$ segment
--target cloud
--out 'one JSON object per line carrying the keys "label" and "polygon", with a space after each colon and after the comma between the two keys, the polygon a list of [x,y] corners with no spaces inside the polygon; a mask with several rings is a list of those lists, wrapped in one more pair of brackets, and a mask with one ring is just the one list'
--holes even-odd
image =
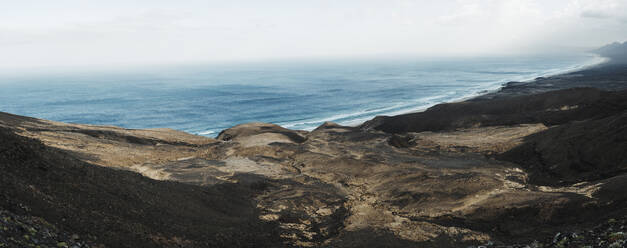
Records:
{"label": "cloud", "polygon": [[627,18],[627,1],[623,0],[572,0],[567,8],[571,13],[572,13],[583,19],[603,19],[617,21]]}
{"label": "cloud", "polygon": [[586,10],[581,12],[580,16],[584,18],[602,19],[606,19],[612,17],[612,15],[606,12],[597,10]]}
{"label": "cloud", "polygon": [[64,0],[65,4],[50,3],[34,13],[31,7],[18,3],[7,6],[6,15],[0,15],[0,62],[0,66],[111,64],[175,63],[181,62],[249,60],[334,57],[357,57],[381,55],[428,56],[485,55],[516,52],[523,53],[554,51],[564,46],[589,47],[627,38],[627,0],[463,0],[451,1],[429,0],[344,0],[292,1],[272,0],[263,2],[240,0],[227,2],[190,0],[183,3],[160,0],[128,3],[124,1],[100,2],[95,6],[84,4],[77,7],[78,0]]}
{"label": "cloud", "polygon": [[472,3],[464,3],[456,9],[452,13],[441,16],[437,19],[438,23],[446,25],[458,25],[468,21],[474,20],[479,17],[483,14],[483,12],[479,4],[470,2]]}

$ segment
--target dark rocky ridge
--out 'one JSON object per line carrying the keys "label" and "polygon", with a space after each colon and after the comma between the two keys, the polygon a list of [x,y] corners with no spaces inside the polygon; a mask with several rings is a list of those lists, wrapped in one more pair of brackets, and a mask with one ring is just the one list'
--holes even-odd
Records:
{"label": "dark rocky ridge", "polygon": [[617,114],[627,109],[627,91],[609,92],[591,88],[574,88],[563,90],[554,91],[533,95],[520,96],[487,100],[479,100],[454,103],[439,104],[423,112],[406,114],[390,117],[378,117],[363,124],[361,128],[378,130],[390,133],[396,133],[452,130],[462,128],[496,126],[532,123],[542,123],[548,126],[558,125],[574,121],[603,118]]}

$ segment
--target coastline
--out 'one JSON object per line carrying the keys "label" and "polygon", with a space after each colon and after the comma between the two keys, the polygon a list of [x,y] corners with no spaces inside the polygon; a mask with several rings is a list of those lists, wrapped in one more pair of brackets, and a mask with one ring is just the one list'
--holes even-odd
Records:
{"label": "coastline", "polygon": [[[584,64],[575,66],[574,67],[561,69],[539,74],[530,78],[521,80],[509,81],[501,84],[497,89],[484,91],[478,94],[456,101],[450,101],[453,102],[458,102],[471,100],[475,99],[479,99],[487,95],[493,94],[497,94],[507,88],[509,84],[516,83],[533,83],[538,81],[542,79],[559,77],[564,75],[577,73],[583,71],[597,67],[602,67],[608,64],[611,60],[610,58],[602,56],[598,54],[592,54],[596,60],[589,63]],[[554,90],[555,89],[550,89],[547,91]]]}
{"label": "coastline", "polygon": [[[607,66],[611,60],[609,57],[605,57],[595,53],[589,53],[593,57],[590,61],[583,64],[567,67],[569,68],[557,69],[543,72],[539,72],[530,77],[514,81],[505,79],[499,81],[499,83],[486,89],[456,98],[440,102],[434,102],[430,104],[408,110],[395,111],[388,113],[365,118],[360,118],[355,120],[339,123],[343,125],[355,127],[359,126],[379,116],[392,116],[416,113],[419,113],[439,104],[453,103],[483,99],[492,95],[499,94],[511,84],[530,84],[542,79],[556,78],[563,75],[574,74],[594,68]],[[546,87],[544,92],[558,89],[559,88],[554,88]],[[316,128],[312,128],[311,130],[304,130],[306,131],[310,131]],[[439,96],[433,96],[432,98],[436,98]],[[325,119],[334,119],[330,117]],[[541,93],[539,91],[534,93]]]}
{"label": "coastline", "polygon": [[[536,75],[527,79],[512,81],[505,80],[497,86],[493,87],[493,89],[488,89],[484,90],[444,102],[435,103],[424,107],[408,111],[398,111],[383,115],[380,116],[392,116],[416,113],[422,112],[434,106],[439,104],[454,103],[468,101],[472,101],[481,99],[485,99],[493,95],[498,95],[512,84],[529,84],[537,82],[540,79],[546,79],[559,77],[563,75],[573,74],[597,67],[607,66],[612,59],[596,54],[594,54],[598,60],[593,62],[575,66],[572,68],[567,68],[555,71],[543,73],[539,73]],[[366,121],[361,120],[358,122],[351,122],[350,126],[359,126],[370,120],[374,119],[369,117]],[[557,88],[546,87],[546,91],[557,90]]]}
{"label": "coastline", "polygon": [[625,84],[627,77],[626,73],[627,69],[627,63],[619,61],[614,61],[609,57],[605,62],[569,72],[546,77],[539,77],[533,80],[520,82],[514,81],[506,83],[498,91],[487,93],[468,100],[475,101],[536,94],[552,91],[574,88],[595,88],[601,90],[612,91],[621,90],[627,88]]}
{"label": "coastline", "polygon": [[[101,74],[69,75],[65,78],[43,78],[39,76],[27,79],[24,83],[39,85],[32,92],[16,83],[11,85],[0,95],[4,100],[1,105],[4,111],[22,115],[78,124],[113,125],[128,128],[171,128],[207,137],[214,137],[221,131],[238,124],[257,121],[274,123],[290,129],[312,130],[329,120],[343,125],[358,125],[379,115],[395,115],[419,111],[440,103],[461,101],[499,89],[507,82],[567,71],[596,60],[591,56],[581,53],[551,56],[541,55],[474,58],[454,58],[443,60],[420,59],[376,62],[370,60],[354,66],[350,60],[339,63],[317,64],[291,72],[283,69],[260,73],[250,72],[238,67],[224,75],[217,73],[220,68],[211,69],[198,76],[184,76],[190,73],[201,73],[190,69],[183,72],[172,71],[174,80],[168,84],[169,78],[157,73],[143,75],[127,74]],[[284,80],[293,81],[294,86],[285,87],[272,83],[273,79],[261,80],[266,73],[278,82]],[[229,86],[245,79],[252,81],[249,86]],[[139,87],[128,87],[119,82],[137,83]],[[174,82],[188,82],[189,86],[175,86]],[[212,86],[216,82],[227,82],[223,85]],[[330,81],[338,82],[327,86]],[[150,89],[143,95],[144,89]]]}

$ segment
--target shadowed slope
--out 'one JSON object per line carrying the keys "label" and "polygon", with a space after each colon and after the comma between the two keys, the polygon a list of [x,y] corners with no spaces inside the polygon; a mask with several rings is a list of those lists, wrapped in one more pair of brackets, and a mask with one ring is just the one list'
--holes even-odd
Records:
{"label": "shadowed slope", "polygon": [[564,184],[584,181],[604,179],[618,175],[627,171],[627,111],[618,115],[596,120],[590,120],[565,124],[527,137],[523,144],[499,156],[500,159],[510,161],[523,166],[530,174],[531,182],[539,184]]}
{"label": "shadowed slope", "polygon": [[273,231],[274,225],[261,223],[251,199],[253,192],[249,187],[231,184],[224,184],[211,187],[201,187],[173,182],[151,180],[136,173],[99,167],[76,160],[63,151],[43,145],[38,141],[16,135],[4,128],[0,129],[0,207],[21,214],[39,216],[62,229],[89,238],[91,242],[114,247],[209,247],[224,246],[253,247],[261,244],[271,246],[280,241]]}

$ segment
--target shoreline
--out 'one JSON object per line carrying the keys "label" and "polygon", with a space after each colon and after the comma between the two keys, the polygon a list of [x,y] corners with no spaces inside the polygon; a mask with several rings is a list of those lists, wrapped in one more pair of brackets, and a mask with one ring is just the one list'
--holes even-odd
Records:
{"label": "shoreline", "polygon": [[[446,81],[456,81],[455,79],[463,79],[458,84],[467,86],[453,86],[434,92],[430,92],[431,96],[422,96],[420,92],[397,99],[399,103],[385,104],[386,98],[377,98],[377,102],[372,101],[373,104],[364,104],[369,108],[358,109],[364,106],[353,106],[347,109],[348,113],[341,113],[342,109],[336,108],[336,112],[329,112],[327,116],[315,111],[311,114],[321,116],[321,118],[309,118],[300,116],[293,118],[288,114],[284,121],[279,118],[272,118],[264,119],[263,115],[258,118],[236,118],[232,120],[223,122],[215,121],[204,122],[193,118],[186,121],[188,123],[196,123],[200,125],[181,125],[156,118],[148,125],[135,125],[134,119],[130,118],[131,121],[120,121],[116,124],[116,120],[124,120],[124,118],[114,119],[102,119],[114,122],[110,124],[130,128],[149,128],[154,127],[155,123],[166,124],[158,127],[173,128],[193,134],[213,138],[221,131],[238,124],[254,121],[272,122],[290,129],[311,131],[326,121],[330,121],[349,126],[357,126],[380,115],[390,116],[423,111],[438,104],[464,101],[499,91],[510,81],[516,81],[527,82],[543,76],[552,76],[582,70],[602,62],[594,56],[588,54],[584,57],[578,56],[573,61],[583,60],[575,65],[563,66],[559,69],[545,70],[559,66],[546,65],[539,60],[537,66],[526,66],[524,70],[514,70],[517,74],[503,74],[497,73],[484,76],[480,74],[469,78],[477,78],[479,83],[473,83],[474,81],[465,82],[463,75],[452,74],[442,79]],[[75,123],[109,124],[97,118],[53,118],[49,116],[43,116],[36,113],[24,113],[16,110],[6,109],[7,112],[16,112],[24,115]],[[497,69],[497,72],[510,69],[507,68]],[[119,115],[126,118],[132,115]],[[420,81],[420,77],[413,80]],[[239,119],[243,122],[236,122]]]}
{"label": "shoreline", "polygon": [[[407,111],[397,111],[368,118],[361,118],[344,124],[340,123],[338,124],[354,127],[358,127],[375,118],[382,116],[386,117],[409,114],[418,113],[423,112],[432,107],[441,104],[455,103],[467,101],[473,101],[478,99],[482,99],[487,96],[494,94],[498,94],[511,83],[533,83],[540,79],[547,79],[564,75],[571,74],[591,69],[593,68],[606,66],[610,64],[611,58],[602,56],[595,53],[590,53],[596,61],[563,69],[557,70],[553,72],[539,73],[527,79],[511,81],[512,80],[504,80],[492,89],[487,89],[464,96],[441,102],[439,102]],[[308,132],[312,130],[304,130]]]}
{"label": "shoreline", "polygon": [[[570,66],[563,68],[540,71],[536,72],[517,80],[504,78],[489,82],[487,87],[472,93],[455,98],[441,101],[433,100],[442,97],[442,95],[432,96],[421,98],[426,103],[416,107],[403,107],[403,104],[379,108],[377,111],[400,108],[402,109],[363,117],[358,117],[352,120],[340,121],[351,116],[359,116],[371,111],[370,109],[354,112],[337,114],[326,117],[315,118],[315,117],[298,122],[268,122],[288,129],[302,131],[312,131],[327,122],[333,122],[344,126],[355,127],[359,126],[379,116],[392,116],[423,112],[428,109],[439,104],[453,103],[458,102],[468,101],[501,91],[505,87],[512,82],[532,82],[539,78],[553,77],[576,72],[607,64],[610,59],[595,53],[584,53],[584,55],[590,56],[590,59],[580,64]],[[203,131],[198,132],[181,130],[192,134],[212,138],[216,138],[220,132],[229,128],[246,123],[239,123],[232,126],[219,129],[208,128]],[[319,123],[313,126],[299,128],[296,126],[306,126],[310,123]]]}
{"label": "shoreline", "polygon": [[[318,125],[306,128],[293,128],[304,123],[293,123],[271,122],[288,129],[304,131],[311,131],[322,125],[326,122],[333,122],[344,126],[355,127],[360,126],[369,121],[380,116],[392,116],[416,113],[422,112],[434,106],[441,104],[469,101],[491,94],[498,93],[510,83],[515,82],[519,82],[523,83],[532,82],[540,78],[549,78],[571,73],[574,73],[606,64],[610,61],[610,58],[602,56],[596,53],[584,53],[592,58],[584,63],[563,68],[536,72],[531,75],[518,80],[508,79],[500,79],[491,84],[484,89],[469,94],[443,101],[431,101],[442,96],[433,96],[421,98],[427,103],[417,107],[408,107],[407,109],[381,113],[376,115],[345,121],[335,121],[353,115],[360,115],[367,111],[363,111],[350,113],[333,115],[329,117],[313,118],[314,120],[303,122],[306,123],[321,123]],[[216,131],[209,130],[196,134],[213,138],[223,130]],[[393,109],[403,105],[403,103],[396,106],[385,107],[381,109]]]}
{"label": "shoreline", "polygon": [[597,67],[600,67],[608,64],[611,60],[610,58],[606,57],[596,54],[592,54],[594,58],[600,60],[587,64],[579,65],[572,68],[568,68],[559,70],[552,72],[543,73],[537,76],[531,77],[527,79],[522,80],[510,81],[503,83],[497,89],[493,90],[487,90],[479,94],[455,101],[447,102],[448,103],[461,102],[476,99],[474,98],[479,98],[485,95],[497,93],[502,90],[506,87],[511,83],[531,83],[536,81],[542,78],[548,78],[557,77],[568,74],[575,73]]}

